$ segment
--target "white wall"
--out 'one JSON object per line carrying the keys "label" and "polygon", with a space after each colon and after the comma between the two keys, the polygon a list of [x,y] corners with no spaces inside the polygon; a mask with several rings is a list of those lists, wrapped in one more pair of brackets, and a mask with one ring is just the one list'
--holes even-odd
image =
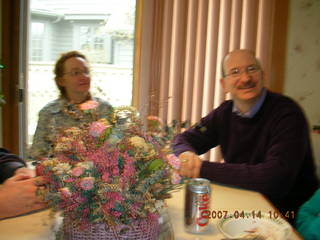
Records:
{"label": "white wall", "polygon": [[[320,124],[320,0],[290,0],[287,54],[286,76],[284,84],[284,94],[291,96],[301,105],[305,112],[311,127],[316,124]],[[320,177],[320,134],[312,133],[313,149],[316,160],[319,164],[318,172]]]}

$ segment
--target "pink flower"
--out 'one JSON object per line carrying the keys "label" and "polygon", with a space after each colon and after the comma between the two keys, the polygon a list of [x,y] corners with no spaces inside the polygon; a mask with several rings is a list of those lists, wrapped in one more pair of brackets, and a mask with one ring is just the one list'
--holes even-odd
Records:
{"label": "pink flower", "polygon": [[173,171],[171,178],[171,183],[174,184],[179,184],[180,183],[182,179],[180,175],[179,175],[177,171]]}
{"label": "pink flower", "polygon": [[92,177],[85,177],[81,179],[79,185],[80,183],[80,188],[82,188],[84,190],[91,190],[94,186],[94,178]]}
{"label": "pink flower", "polygon": [[116,217],[120,217],[121,216],[121,212],[115,211],[111,211],[111,215],[115,216]]}
{"label": "pink flower", "polygon": [[103,176],[101,177],[104,182],[108,182],[109,180],[109,175],[111,175],[107,172],[105,172],[101,175]]}
{"label": "pink flower", "polygon": [[75,167],[74,169],[73,167],[71,174],[74,176],[78,177],[84,173],[84,169],[81,167]]}
{"label": "pink flower", "polygon": [[88,110],[97,108],[99,104],[98,102],[92,100],[88,100],[90,101],[87,101],[79,105],[80,110]]}
{"label": "pink flower", "polygon": [[37,176],[41,176],[45,175],[45,167],[43,165],[39,164],[36,166],[36,174]]}
{"label": "pink flower", "polygon": [[73,178],[68,178],[64,180],[64,182],[69,183],[71,183],[75,181],[75,179]]}
{"label": "pink flower", "polygon": [[96,121],[97,122],[93,122],[90,126],[89,130],[89,134],[94,137],[99,137],[104,131],[106,129],[111,127],[111,125],[106,125],[106,124],[102,122]]}
{"label": "pink flower", "polygon": [[99,148],[94,151],[91,151],[86,154],[86,161],[91,162],[93,162],[95,164],[99,164],[99,166],[103,166],[105,167],[109,166],[109,162],[104,160],[109,158],[106,155],[105,150],[103,148]]}
{"label": "pink flower", "polygon": [[119,168],[116,166],[115,165],[112,169],[112,175],[115,176],[119,176],[120,172],[119,174]]}
{"label": "pink flower", "polygon": [[82,204],[82,203],[86,202],[87,199],[84,197],[80,195],[82,194],[79,193],[77,193],[72,196],[72,197],[75,202],[78,203]]}
{"label": "pink flower", "polygon": [[181,163],[179,159],[176,155],[172,154],[169,154],[166,156],[169,163],[174,169],[180,169]]}
{"label": "pink flower", "polygon": [[151,222],[154,221],[158,220],[159,216],[158,214],[154,213],[149,213],[148,218]]}
{"label": "pink flower", "polygon": [[135,176],[136,172],[136,170],[134,164],[134,159],[132,157],[131,158],[127,152],[123,154],[125,164],[124,167],[122,174],[123,178],[123,183],[125,184],[129,179],[130,178]]}
{"label": "pink flower", "polygon": [[111,200],[114,201],[123,201],[124,199],[122,195],[118,192],[106,192],[105,194],[106,198]]}
{"label": "pink flower", "polygon": [[89,215],[90,211],[90,209],[88,208],[86,208],[82,210],[82,217],[85,217]]}
{"label": "pink flower", "polygon": [[60,188],[59,191],[61,195],[65,198],[70,198],[72,194],[69,189],[70,188],[65,187],[64,188]]}
{"label": "pink flower", "polygon": [[67,212],[73,212],[73,210],[77,208],[79,205],[78,203],[73,203],[73,204],[65,206],[66,207],[60,207],[63,209]]}

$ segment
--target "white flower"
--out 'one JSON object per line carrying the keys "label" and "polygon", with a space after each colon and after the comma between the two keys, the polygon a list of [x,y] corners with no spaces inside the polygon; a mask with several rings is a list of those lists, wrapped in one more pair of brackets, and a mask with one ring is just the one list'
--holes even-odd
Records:
{"label": "white flower", "polygon": [[41,164],[46,167],[51,167],[55,166],[58,162],[57,158],[50,158],[52,159],[47,159],[43,161],[42,162]]}
{"label": "white flower", "polygon": [[93,162],[89,161],[83,161],[85,162],[80,162],[76,164],[77,167],[81,167],[85,169],[93,169],[94,165],[93,166]]}
{"label": "white flower", "polygon": [[57,174],[61,174],[68,173],[68,172],[71,168],[71,166],[67,163],[60,163],[56,165],[52,170]]}
{"label": "white flower", "polygon": [[131,137],[129,140],[132,145],[137,148],[140,148],[144,150],[148,150],[149,148],[147,144],[143,138],[138,136],[133,136],[135,137]]}
{"label": "white flower", "polygon": [[63,151],[67,151],[71,149],[72,149],[73,145],[72,147],[72,140],[74,139],[66,137],[61,137],[59,140],[59,141],[56,145],[54,149],[54,151],[59,151],[57,152]]}

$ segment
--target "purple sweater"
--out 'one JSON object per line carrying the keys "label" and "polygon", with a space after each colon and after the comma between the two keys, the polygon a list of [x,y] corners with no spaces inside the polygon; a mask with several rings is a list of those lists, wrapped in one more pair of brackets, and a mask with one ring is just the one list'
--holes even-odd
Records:
{"label": "purple sweater", "polygon": [[200,176],[215,182],[252,190],[260,192],[267,196],[280,211],[296,211],[299,206],[310,197],[317,188],[318,184],[310,145],[308,124],[300,107],[293,101],[287,97],[268,91],[264,102],[260,109],[253,118],[243,118],[232,112],[233,101],[226,101],[205,117],[194,127],[177,136],[173,144],[173,148],[176,156],[185,151],[193,151],[199,155],[220,144],[225,163],[216,163],[204,161],[200,170]]}

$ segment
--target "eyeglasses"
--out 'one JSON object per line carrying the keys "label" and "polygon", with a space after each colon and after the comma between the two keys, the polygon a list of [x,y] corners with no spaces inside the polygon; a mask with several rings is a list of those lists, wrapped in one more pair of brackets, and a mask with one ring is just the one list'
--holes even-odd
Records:
{"label": "eyeglasses", "polygon": [[250,65],[245,68],[241,70],[239,69],[241,68],[235,68],[231,69],[230,73],[229,73],[224,76],[229,77],[227,76],[235,77],[239,77],[242,73],[246,72],[247,74],[251,75],[259,71],[260,69],[261,68],[257,65]]}
{"label": "eyeglasses", "polygon": [[73,70],[69,72],[65,72],[64,75],[69,75],[73,77],[76,77],[84,74],[85,75],[87,76],[90,75],[90,71],[88,69],[84,70],[76,69],[77,70]]}

